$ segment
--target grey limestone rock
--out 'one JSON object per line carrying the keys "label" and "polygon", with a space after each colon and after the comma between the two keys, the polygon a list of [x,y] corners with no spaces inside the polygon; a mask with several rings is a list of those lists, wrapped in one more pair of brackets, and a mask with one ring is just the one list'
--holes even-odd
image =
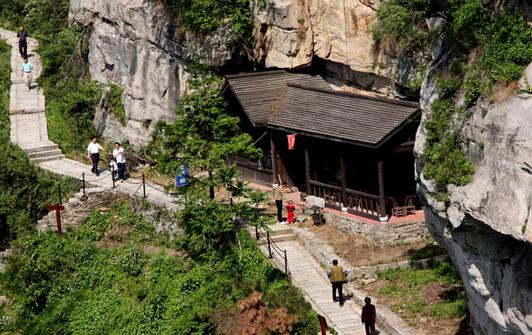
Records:
{"label": "grey limestone rock", "polygon": [[[459,270],[468,294],[472,325],[476,334],[496,335],[501,334],[532,334],[532,233],[532,114],[532,97],[513,95],[501,101],[488,104],[481,102],[469,111],[472,115],[460,132],[468,144],[465,150],[475,165],[476,172],[471,183],[462,187],[451,185],[447,190],[451,203],[447,206],[434,198],[435,184],[423,177],[423,149],[425,141],[424,125],[431,110],[431,104],[438,97],[431,71],[425,80],[421,100],[423,111],[422,125],[418,131],[416,145],[418,193],[426,204],[426,219],[430,232],[439,243],[447,249],[453,262]],[[524,75],[529,76],[530,66]]]}
{"label": "grey limestone rock", "polygon": [[70,0],[70,22],[79,24],[92,25],[89,58],[91,78],[102,83],[114,83],[124,87],[123,101],[127,119],[125,127],[110,113],[99,110],[94,125],[102,131],[103,136],[113,140],[127,140],[136,147],[141,146],[147,143],[150,134],[159,120],[173,121],[177,101],[187,92],[187,81],[190,75],[188,63],[192,61],[221,67],[239,59],[239,51],[229,24],[223,25],[210,34],[199,34],[188,31],[181,25],[175,13],[156,0]]}

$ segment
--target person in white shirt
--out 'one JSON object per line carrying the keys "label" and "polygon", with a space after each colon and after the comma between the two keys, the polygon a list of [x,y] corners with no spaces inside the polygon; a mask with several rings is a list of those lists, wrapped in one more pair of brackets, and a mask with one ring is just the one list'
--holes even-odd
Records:
{"label": "person in white shirt", "polygon": [[93,138],[91,142],[87,147],[88,157],[92,162],[92,167],[91,171],[97,175],[98,177],[99,175],[99,170],[98,166],[100,158],[99,152],[100,150],[104,150],[102,146],[98,143],[97,137],[93,137]]}
{"label": "person in white shirt", "polygon": [[125,175],[124,177],[125,172],[126,160],[125,156],[124,149],[119,142],[115,142],[114,145],[115,145],[115,149],[113,151],[113,157],[117,164],[118,170],[118,178],[122,180],[121,181],[122,183],[125,179]]}

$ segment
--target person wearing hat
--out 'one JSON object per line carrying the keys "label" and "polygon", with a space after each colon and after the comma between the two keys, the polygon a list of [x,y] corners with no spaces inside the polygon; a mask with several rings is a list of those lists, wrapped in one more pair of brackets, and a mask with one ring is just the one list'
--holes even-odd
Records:
{"label": "person wearing hat", "polygon": [[375,326],[376,318],[376,311],[375,307],[371,302],[371,298],[367,297],[363,300],[365,301],[365,306],[362,307],[361,322],[365,324],[366,335],[372,335],[376,334]]}

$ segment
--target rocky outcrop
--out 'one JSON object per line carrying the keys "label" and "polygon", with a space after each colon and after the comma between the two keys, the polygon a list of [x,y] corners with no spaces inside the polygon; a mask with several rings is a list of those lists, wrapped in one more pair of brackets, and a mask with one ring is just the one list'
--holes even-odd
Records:
{"label": "rocky outcrop", "polygon": [[[423,165],[423,147],[425,143],[424,125],[431,112],[431,105],[438,95],[434,82],[436,69],[432,69],[423,84],[421,102],[423,113],[422,125],[419,129],[416,141],[418,192],[426,204],[426,220],[433,237],[448,250],[451,258],[459,270],[468,293],[471,322],[476,334],[532,334],[532,326],[532,229],[532,118],[529,113],[532,108],[532,97],[525,91],[492,104],[481,102],[470,110],[471,117],[461,131],[467,145],[466,152],[475,164],[476,172],[471,183],[463,187],[449,186],[447,191],[450,198],[449,205],[437,200],[434,195],[438,191],[432,181],[424,179],[422,171]],[[439,66],[443,53],[436,55],[435,68]],[[526,80],[522,79],[520,84],[525,85]],[[530,76],[530,67],[525,73]]]}
{"label": "rocky outcrop", "polygon": [[372,37],[372,28],[376,20],[376,10],[379,0],[268,0],[263,2],[256,2],[254,13],[256,21],[254,59],[268,68],[297,68],[306,67],[322,62],[322,71],[338,85],[346,89],[352,86],[391,95],[395,93],[394,83],[406,86],[415,78],[423,75],[418,66],[426,60],[425,55],[395,57],[379,50]]}
{"label": "rocky outcrop", "polygon": [[159,120],[173,121],[176,102],[186,93],[189,74],[188,63],[192,61],[222,67],[239,60],[238,48],[229,25],[223,25],[209,35],[197,34],[184,29],[173,12],[156,0],[70,0],[70,19],[72,23],[92,25],[89,58],[91,79],[104,83],[115,83],[125,88],[123,98],[127,121],[124,127],[111,113],[99,110],[94,125],[102,131],[103,136],[115,140],[127,140],[136,147],[141,146],[148,141],[149,135]]}

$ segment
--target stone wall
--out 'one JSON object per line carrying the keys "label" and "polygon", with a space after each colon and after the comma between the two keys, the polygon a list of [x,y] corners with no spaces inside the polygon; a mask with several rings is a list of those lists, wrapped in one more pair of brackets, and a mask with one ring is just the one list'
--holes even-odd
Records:
{"label": "stone wall", "polygon": [[378,246],[405,244],[425,241],[430,236],[425,222],[416,222],[396,223],[392,224],[388,223],[371,223],[354,219],[341,214],[329,213],[325,212],[323,215],[326,221],[335,225],[343,232],[347,234],[362,236],[367,240]]}
{"label": "stone wall", "polygon": [[[135,213],[140,214],[150,222],[152,223],[158,233],[163,234],[168,234],[171,238],[180,233],[175,215],[166,209],[158,207],[154,205],[122,193],[116,190],[111,190],[100,188],[87,188],[85,198],[80,191],[64,205],[65,209],[61,214],[62,230],[81,225],[89,216],[94,210],[107,211],[109,206],[112,202],[120,199],[128,202]],[[56,230],[56,217],[55,212],[51,212],[38,221],[37,229],[40,231],[51,230]]]}

